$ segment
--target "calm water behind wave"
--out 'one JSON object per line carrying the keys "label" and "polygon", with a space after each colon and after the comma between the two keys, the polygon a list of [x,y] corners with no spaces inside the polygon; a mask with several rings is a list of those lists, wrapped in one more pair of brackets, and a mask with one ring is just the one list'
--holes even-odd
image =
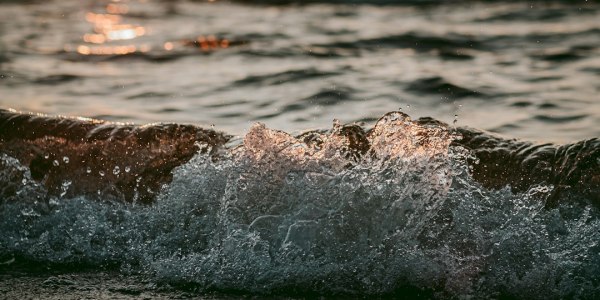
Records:
{"label": "calm water behind wave", "polygon": [[386,112],[401,108],[413,116],[431,116],[451,123],[458,114],[458,124],[490,130],[513,137],[560,142],[573,141],[600,135],[600,5],[596,2],[552,3],[548,4],[463,2],[459,4],[413,5],[384,5],[322,3],[311,5],[258,5],[254,3],[163,1],[60,1],[23,3],[7,2],[0,4],[0,99],[0,106],[49,114],[76,115],[128,122],[185,122],[217,126],[221,130],[241,135],[256,120],[287,131],[330,127],[334,117],[344,122],[372,121]]}

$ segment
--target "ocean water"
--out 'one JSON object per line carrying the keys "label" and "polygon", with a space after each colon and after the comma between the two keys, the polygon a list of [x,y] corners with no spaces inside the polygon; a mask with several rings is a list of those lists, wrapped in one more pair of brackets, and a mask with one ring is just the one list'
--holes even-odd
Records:
{"label": "ocean water", "polygon": [[540,3],[412,1],[120,1],[0,1],[0,290],[8,298],[157,297],[351,297],[593,299],[600,295],[600,4],[591,0]]}
{"label": "ocean water", "polygon": [[211,125],[233,134],[242,134],[256,121],[288,132],[330,127],[334,118],[344,122],[373,122],[383,114],[400,108],[414,117],[429,116],[451,123],[457,115],[459,125],[494,131],[511,137],[564,143],[600,135],[599,60],[600,31],[598,3],[594,1],[524,2],[341,1],[238,1],[148,1],[3,1],[0,10],[0,105],[5,108],[59,115],[92,117],[122,122],[172,122]]}

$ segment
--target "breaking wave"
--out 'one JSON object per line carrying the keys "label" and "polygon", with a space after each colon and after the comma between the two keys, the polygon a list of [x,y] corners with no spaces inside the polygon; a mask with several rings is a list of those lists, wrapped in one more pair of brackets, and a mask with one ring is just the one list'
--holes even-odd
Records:
{"label": "breaking wave", "polygon": [[[26,116],[4,111],[0,137],[0,257],[5,268],[16,260],[45,264],[119,268],[123,273],[139,273],[172,285],[191,285],[200,290],[285,295],[411,295],[426,298],[476,297],[481,298],[596,298],[600,296],[600,223],[597,198],[599,149],[596,139],[565,146],[537,145],[494,137],[479,131],[449,126],[431,119],[413,120],[399,111],[386,114],[369,131],[357,125],[334,124],[333,129],[312,131],[295,136],[256,123],[243,138],[236,139],[213,131],[179,125],[153,125],[138,127],[83,120]],[[26,136],[18,130],[36,122],[55,129]],[[143,202],[136,197],[143,189],[158,186]],[[31,147],[49,164],[25,157]],[[168,173],[147,180],[152,169]],[[89,152],[68,156],[66,148]],[[191,155],[169,156],[189,148]],[[124,153],[138,149],[140,143],[147,152]],[[517,179],[528,171],[538,176]],[[104,160],[85,159],[94,156],[106,156]],[[59,130],[86,134],[58,134]],[[140,160],[149,163],[149,167],[138,165]]]}

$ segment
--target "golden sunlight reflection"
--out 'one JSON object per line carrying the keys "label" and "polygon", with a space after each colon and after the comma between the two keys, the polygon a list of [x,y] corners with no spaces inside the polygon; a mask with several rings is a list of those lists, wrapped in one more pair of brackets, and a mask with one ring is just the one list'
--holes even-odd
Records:
{"label": "golden sunlight reflection", "polygon": [[138,46],[132,44],[124,45],[106,45],[109,41],[131,40],[146,34],[146,29],[142,26],[123,23],[123,17],[118,14],[126,14],[129,10],[128,5],[112,4],[106,6],[106,13],[101,13],[87,12],[84,19],[89,23],[93,25],[94,33],[87,33],[83,35],[83,41],[91,45],[80,45],[76,48],[78,53],[84,55],[126,55],[137,51],[146,52],[150,51],[150,46],[146,45]]}
{"label": "golden sunlight reflection", "polygon": [[106,38],[104,35],[100,34],[85,34],[83,38],[84,41],[88,43],[101,44],[105,43],[106,42]]}
{"label": "golden sunlight reflection", "polygon": [[118,4],[110,3],[112,4],[108,4],[106,8],[106,11],[111,14],[126,14],[129,12],[129,8],[127,5],[123,4]]}
{"label": "golden sunlight reflection", "polygon": [[240,45],[245,43],[239,42],[235,43],[227,39],[219,38],[214,35],[201,35],[193,39],[185,39],[174,41],[165,41],[153,47],[148,44],[141,44],[137,39],[146,35],[150,32],[145,26],[137,24],[130,23],[127,19],[128,14],[131,14],[135,2],[137,6],[146,4],[146,0],[131,1],[123,0],[105,0],[99,2],[108,3],[103,5],[96,5],[89,9],[85,14],[85,20],[92,25],[92,32],[85,33],[82,37],[83,44],[74,46],[68,44],[64,46],[65,51],[69,52],[74,51],[82,55],[124,55],[136,52],[146,53],[154,49],[158,49],[169,52],[175,50],[183,48],[194,48],[202,52],[210,52],[215,50],[228,48],[233,45]]}
{"label": "golden sunlight reflection", "polygon": [[86,21],[87,21],[96,25],[97,26],[107,26],[121,22],[122,18],[121,16],[108,14],[98,14],[90,12],[89,11],[86,15]]}
{"label": "golden sunlight reflection", "polygon": [[193,40],[182,40],[181,42],[184,46],[200,48],[203,51],[211,51],[222,48],[228,48],[231,44],[230,40],[224,39],[220,39],[213,35],[206,36],[200,36]]}
{"label": "golden sunlight reflection", "polygon": [[[145,27],[139,25],[129,24],[124,22],[124,15],[129,12],[129,6],[113,0],[112,2],[106,5],[103,12],[99,13],[90,11],[85,14],[85,20],[89,23],[93,25],[93,33],[88,33],[84,34],[82,40],[88,44],[83,44],[76,47],[76,51],[80,54],[85,55],[126,55],[137,51],[146,52],[150,51],[151,47],[147,45],[136,46],[135,44],[117,45],[109,45],[108,43],[114,41],[132,40],[145,35],[147,31]],[[66,50],[72,48],[65,45]]]}
{"label": "golden sunlight reflection", "polygon": [[94,31],[98,34],[102,34],[108,40],[113,40],[132,39],[137,37],[142,36],[146,33],[146,29],[141,26],[137,26],[130,24],[120,24],[121,19],[118,15],[119,18],[111,18],[116,16],[111,15],[107,15],[88,13],[86,19],[86,20],[94,25]]}
{"label": "golden sunlight reflection", "polygon": [[139,36],[143,36],[145,34],[145,30],[143,27],[119,26],[105,30],[104,35],[110,40],[122,40],[133,39]]}
{"label": "golden sunlight reflection", "polygon": [[135,45],[113,46],[98,46],[92,47],[81,45],[77,48],[77,52],[84,55],[123,55],[132,53],[136,52],[137,48]]}

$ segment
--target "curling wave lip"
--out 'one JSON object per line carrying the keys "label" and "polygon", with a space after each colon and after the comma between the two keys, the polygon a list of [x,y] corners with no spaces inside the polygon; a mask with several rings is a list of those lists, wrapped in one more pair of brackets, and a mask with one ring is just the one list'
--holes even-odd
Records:
{"label": "curling wave lip", "polygon": [[[295,137],[284,132],[268,129],[259,124],[252,127],[244,139],[244,143],[233,148],[224,147],[232,137],[220,132],[191,125],[167,124],[151,124],[139,126],[78,118],[58,117],[21,113],[10,110],[0,110],[0,153],[14,157],[30,169],[32,178],[45,185],[51,195],[59,195],[64,181],[70,182],[69,194],[110,194],[126,202],[152,203],[163,184],[170,182],[174,168],[186,163],[198,152],[204,152],[217,159],[227,153],[249,158],[256,164],[275,160],[288,159],[282,177],[297,164],[321,166],[326,165],[335,172],[367,162],[383,162],[393,157],[434,157],[447,154],[449,147],[465,147],[474,157],[467,162],[471,165],[473,178],[486,187],[498,189],[509,185],[514,192],[521,192],[537,184],[553,185],[554,189],[546,205],[551,207],[567,199],[577,199],[600,206],[600,141],[596,138],[565,145],[539,144],[502,138],[479,130],[467,128],[455,128],[431,118],[423,118],[413,121],[406,114],[399,112],[386,113],[369,131],[354,124],[342,125],[337,122],[331,130],[309,131]],[[444,173],[434,178],[434,182],[444,182],[449,175]],[[267,151],[265,145],[276,147]],[[126,167],[128,172],[119,172]],[[68,157],[68,164],[62,161]]]}

